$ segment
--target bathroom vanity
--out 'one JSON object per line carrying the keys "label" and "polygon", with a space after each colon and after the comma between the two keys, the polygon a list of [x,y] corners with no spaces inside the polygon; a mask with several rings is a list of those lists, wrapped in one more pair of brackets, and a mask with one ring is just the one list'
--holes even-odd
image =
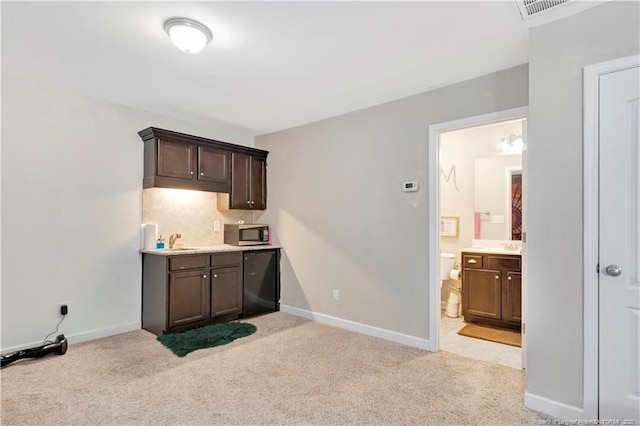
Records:
{"label": "bathroom vanity", "polygon": [[521,256],[518,251],[510,251],[499,248],[471,248],[462,250],[462,312],[465,322],[473,322],[520,330],[521,326]]}

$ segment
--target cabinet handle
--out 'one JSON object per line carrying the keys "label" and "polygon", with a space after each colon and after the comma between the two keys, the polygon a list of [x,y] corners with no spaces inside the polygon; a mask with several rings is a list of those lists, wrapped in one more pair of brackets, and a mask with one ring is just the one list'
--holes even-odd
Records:
{"label": "cabinet handle", "polygon": [[496,275],[495,278],[497,281],[499,279],[499,275]]}
{"label": "cabinet handle", "polygon": [[477,262],[477,260],[473,259],[469,259],[467,263],[472,264],[476,264]]}
{"label": "cabinet handle", "polygon": [[193,175],[195,173],[192,171],[190,171],[190,175]]}
{"label": "cabinet handle", "polygon": [[214,274],[213,277],[216,278],[217,278],[217,274]]}
{"label": "cabinet handle", "polygon": [[512,280],[512,277],[510,276],[508,276],[508,280]]}
{"label": "cabinet handle", "polygon": [[203,278],[207,278],[207,276],[206,275],[202,275]]}
{"label": "cabinet handle", "polygon": [[202,172],[199,174],[202,176],[204,176],[204,173]]}

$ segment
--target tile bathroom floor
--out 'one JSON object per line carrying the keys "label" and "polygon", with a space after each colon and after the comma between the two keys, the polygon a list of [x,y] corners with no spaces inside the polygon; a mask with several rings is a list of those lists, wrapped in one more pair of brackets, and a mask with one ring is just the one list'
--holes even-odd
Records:
{"label": "tile bathroom floor", "polygon": [[485,361],[518,369],[522,368],[522,348],[459,335],[457,333],[465,324],[462,317],[455,318],[451,318],[446,315],[444,310],[441,311],[440,334],[440,350],[453,353],[463,356]]}

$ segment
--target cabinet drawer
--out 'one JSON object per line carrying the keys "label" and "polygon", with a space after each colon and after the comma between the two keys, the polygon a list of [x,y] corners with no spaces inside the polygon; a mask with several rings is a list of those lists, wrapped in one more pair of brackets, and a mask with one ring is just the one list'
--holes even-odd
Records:
{"label": "cabinet drawer", "polygon": [[234,266],[242,264],[242,252],[232,252],[230,253],[216,253],[211,256],[211,267]]}
{"label": "cabinet drawer", "polygon": [[196,255],[190,256],[186,255],[184,256],[173,256],[169,258],[169,267],[170,271],[186,270],[188,269],[205,268],[209,266],[209,255]]}
{"label": "cabinet drawer", "polygon": [[507,269],[511,271],[520,271],[521,267],[521,261],[520,257],[510,257],[492,256],[488,256],[488,263],[487,267],[490,269]]}
{"label": "cabinet drawer", "polygon": [[483,256],[481,255],[463,255],[463,267],[466,268],[483,268]]}

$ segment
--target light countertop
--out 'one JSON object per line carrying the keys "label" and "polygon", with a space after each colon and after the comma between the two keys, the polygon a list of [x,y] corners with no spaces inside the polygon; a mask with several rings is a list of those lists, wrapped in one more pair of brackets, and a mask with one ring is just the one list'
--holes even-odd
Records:
{"label": "light countertop", "polygon": [[248,251],[274,249],[282,248],[282,246],[274,244],[244,246],[236,246],[224,244],[221,245],[191,247],[176,249],[140,249],[139,252],[147,254],[166,256],[202,254],[223,252]]}
{"label": "light countertop", "polygon": [[490,247],[476,246],[474,247],[465,248],[460,250],[462,252],[484,254],[491,254],[512,255],[521,255],[521,249],[506,249],[502,247]]}

